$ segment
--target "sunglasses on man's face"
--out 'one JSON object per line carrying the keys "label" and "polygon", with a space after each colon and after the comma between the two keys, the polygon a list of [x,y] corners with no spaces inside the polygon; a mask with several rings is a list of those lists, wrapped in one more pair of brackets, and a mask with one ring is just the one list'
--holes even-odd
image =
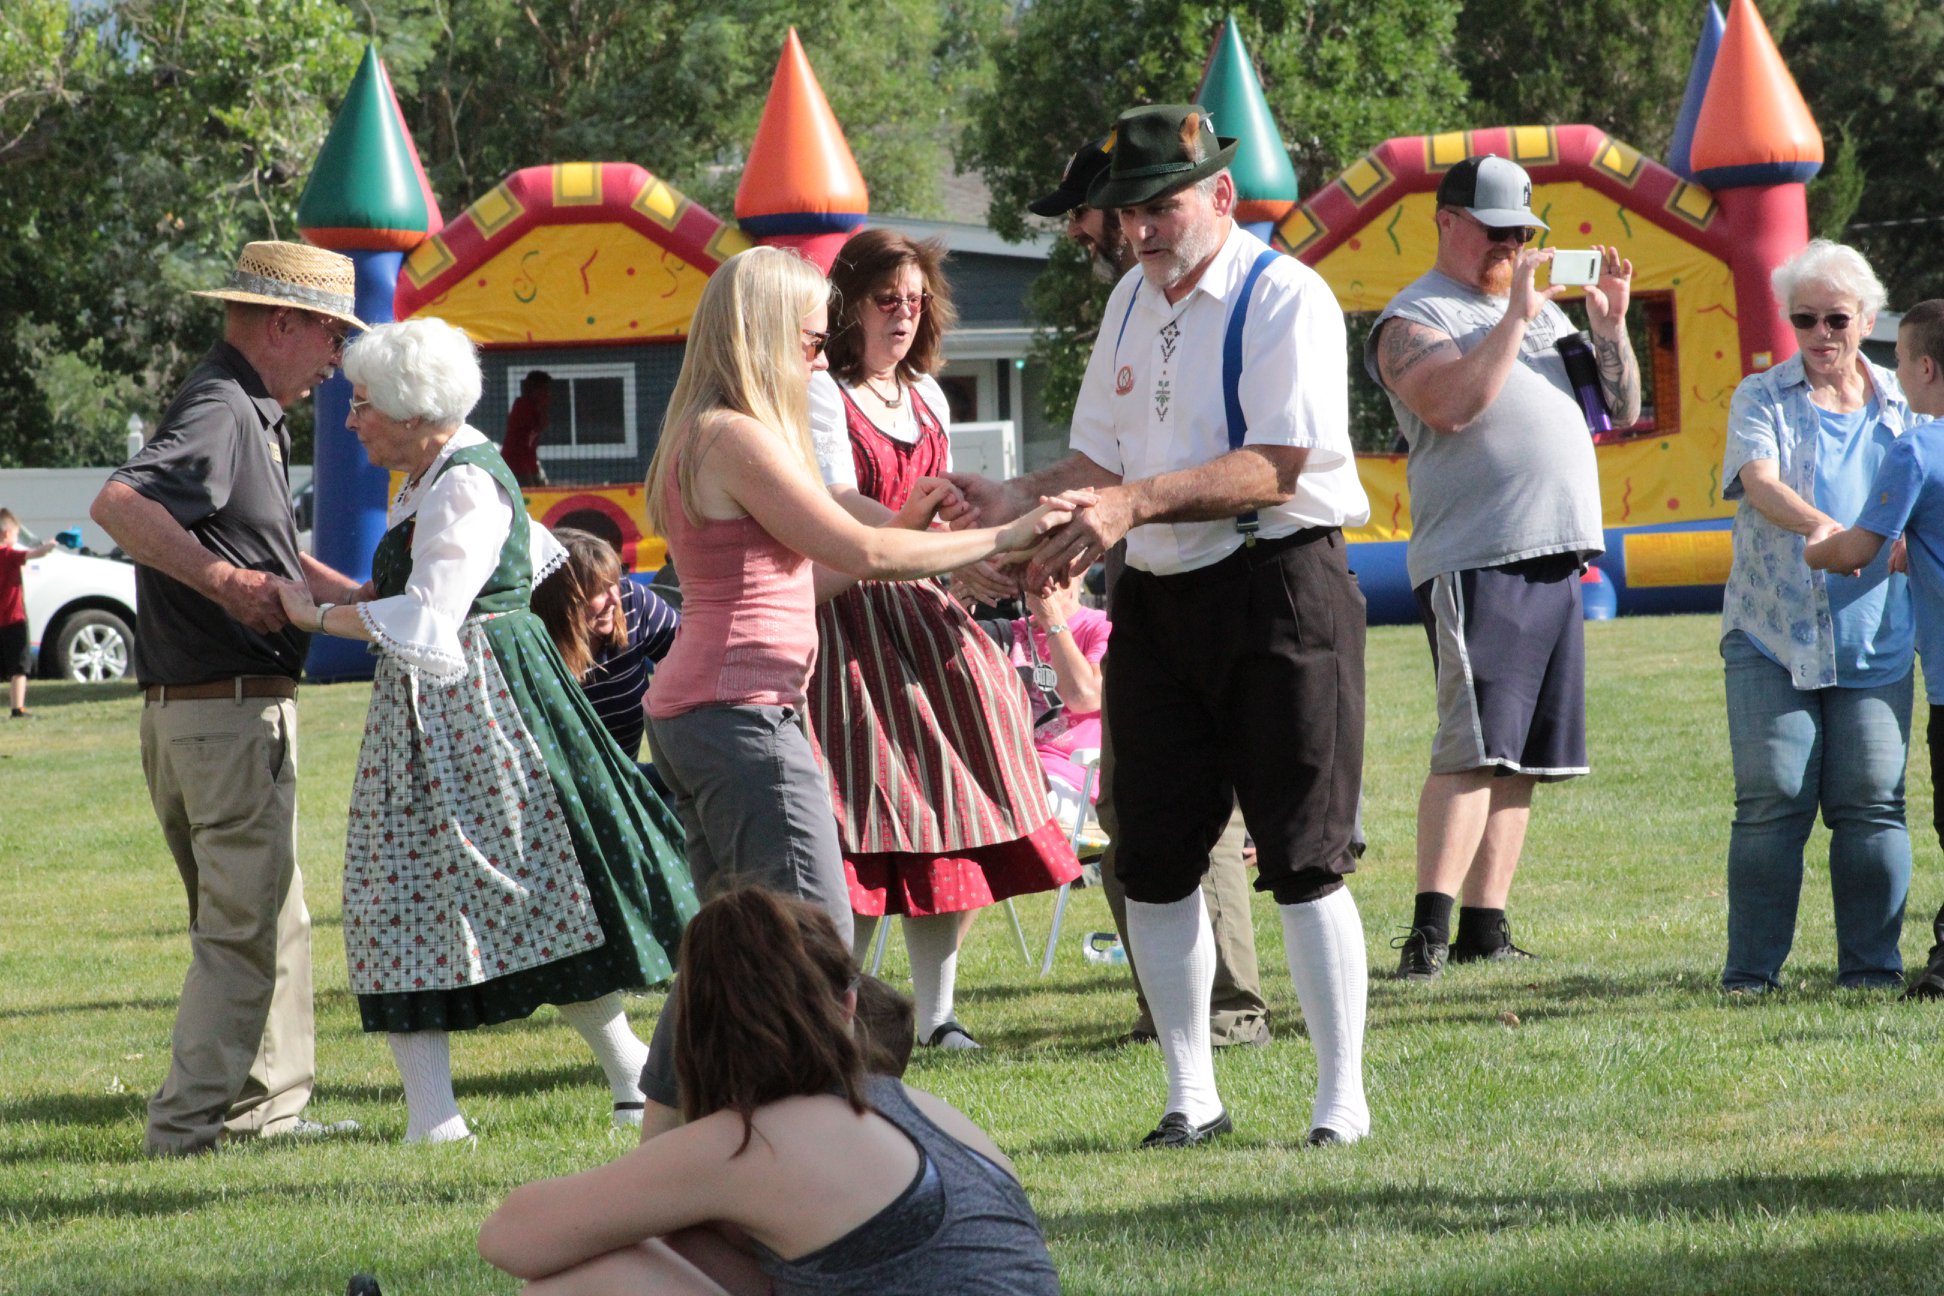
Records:
{"label": "sunglasses on man's face", "polygon": [[1537,228],[1525,226],[1500,227],[1487,225],[1468,212],[1461,212],[1465,219],[1481,231],[1491,243],[1515,243],[1521,245],[1529,244],[1536,236]]}
{"label": "sunglasses on man's face", "polygon": [[1813,312],[1800,311],[1790,313],[1788,318],[1794,328],[1801,331],[1812,331],[1816,329],[1819,322],[1827,327],[1830,332],[1839,333],[1847,331],[1854,317],[1848,312],[1835,312],[1819,315]]}

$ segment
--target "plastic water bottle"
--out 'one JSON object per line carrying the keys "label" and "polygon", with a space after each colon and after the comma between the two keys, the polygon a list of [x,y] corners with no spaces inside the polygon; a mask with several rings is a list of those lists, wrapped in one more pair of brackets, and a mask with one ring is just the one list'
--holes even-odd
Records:
{"label": "plastic water bottle", "polygon": [[1107,965],[1126,965],[1127,954],[1117,934],[1111,931],[1095,931],[1087,934],[1083,944],[1083,955],[1089,963]]}

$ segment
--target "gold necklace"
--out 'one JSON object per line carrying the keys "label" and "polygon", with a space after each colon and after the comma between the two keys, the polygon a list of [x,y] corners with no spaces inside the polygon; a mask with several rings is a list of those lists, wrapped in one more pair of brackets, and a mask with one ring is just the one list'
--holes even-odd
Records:
{"label": "gold necklace", "polygon": [[892,380],[894,389],[893,398],[886,398],[878,389],[870,376],[864,374],[861,379],[873,396],[879,400],[887,410],[895,410],[902,407],[904,396],[904,387],[894,376]]}

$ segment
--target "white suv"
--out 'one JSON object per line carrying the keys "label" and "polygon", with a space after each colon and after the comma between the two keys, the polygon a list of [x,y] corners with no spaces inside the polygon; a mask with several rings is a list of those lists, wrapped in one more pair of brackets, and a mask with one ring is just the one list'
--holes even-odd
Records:
{"label": "white suv", "polygon": [[[25,563],[23,582],[30,646],[38,655],[39,675],[85,682],[121,680],[129,670],[134,640],[136,596],[134,564],[57,548],[45,556]],[[29,548],[35,543],[22,537]]]}

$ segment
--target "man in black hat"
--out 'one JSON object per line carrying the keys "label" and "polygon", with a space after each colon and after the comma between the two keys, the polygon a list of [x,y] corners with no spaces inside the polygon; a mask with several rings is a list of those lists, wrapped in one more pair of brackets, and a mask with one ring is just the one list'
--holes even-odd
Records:
{"label": "man in black hat", "polygon": [[1232,1129],[1214,1083],[1207,1023],[1213,967],[1213,937],[1198,883],[1236,800],[1258,847],[1258,888],[1275,896],[1284,928],[1285,952],[1319,1066],[1309,1143],[1354,1142],[1370,1129],[1361,1076],[1366,973],[1362,926],[1344,879],[1354,868],[1351,838],[1362,765],[1364,605],[1346,565],[1342,530],[1369,517],[1349,443],[1344,318],[1327,285],[1309,267],[1270,250],[1232,220],[1236,191],[1226,168],[1235,150],[1198,105],[1154,105],[1124,113],[1108,141],[1109,165],[1089,190],[1088,206],[1114,210],[1139,266],[1111,294],[1074,413],[1071,457],[1004,487],[972,477],[955,478],[986,523],[1015,514],[1040,495],[1063,493],[1086,507],[1035,551],[1028,578],[1045,582],[1083,569],[1125,536],[1129,565],[1114,594],[1114,638],[1104,667],[1122,833],[1117,870],[1126,888],[1130,950],[1140,962],[1168,1073],[1168,1107],[1143,1147],[1187,1147]]}
{"label": "man in black hat", "polygon": [[[1215,963],[1209,1014],[1210,1046],[1267,1045],[1271,1035],[1266,1001],[1262,994],[1249,901],[1249,881],[1243,855],[1245,828],[1237,811],[1211,851],[1202,888],[1213,934]],[[1134,267],[1134,257],[1115,214],[1087,205],[1087,191],[1109,165],[1104,136],[1084,144],[1069,160],[1057,188],[1027,205],[1035,215],[1066,218],[1066,236],[1086,251],[1097,279],[1115,284]],[[1110,841],[1101,863],[1103,889],[1123,947],[1128,947],[1125,893],[1118,876],[1116,839],[1122,834],[1114,806],[1114,764],[1110,732],[1103,728],[1096,814]],[[1138,1007],[1134,1024],[1120,1039],[1130,1043],[1150,1043],[1158,1037],[1137,964],[1129,960]],[[1125,562],[1124,542],[1109,552],[1106,562],[1108,604]]]}
{"label": "man in black hat", "polygon": [[[1604,546],[1597,471],[1586,419],[1556,343],[1575,329],[1552,299],[1565,289],[1535,287],[1535,270],[1554,253],[1528,246],[1545,224],[1530,208],[1532,187],[1525,170],[1504,158],[1466,158],[1445,174],[1437,192],[1438,253],[1432,269],[1393,298],[1366,342],[1365,365],[1386,391],[1409,446],[1407,474],[1413,516],[1407,568],[1433,645],[1440,719],[1418,813],[1416,911],[1401,948],[1398,978],[1424,982],[1440,977],[1446,963],[1530,958],[1511,941],[1505,906],[1522,850],[1534,784],[1587,773],[1580,574]],[[1601,278],[1584,292],[1603,399],[1616,428],[1639,418],[1640,378],[1625,326],[1632,266],[1604,247]],[[1451,935],[1452,907],[1462,895],[1456,940]]]}

